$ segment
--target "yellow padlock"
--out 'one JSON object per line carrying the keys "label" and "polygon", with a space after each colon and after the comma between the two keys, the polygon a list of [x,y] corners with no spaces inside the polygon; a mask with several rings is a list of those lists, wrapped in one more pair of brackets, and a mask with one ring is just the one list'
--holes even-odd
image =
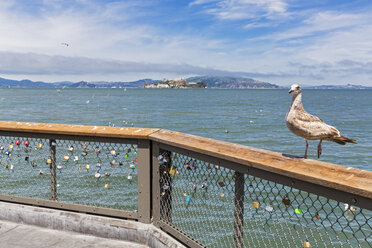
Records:
{"label": "yellow padlock", "polygon": [[307,239],[305,242],[304,240],[303,246],[306,248],[310,248],[311,246],[309,241]]}
{"label": "yellow padlock", "polygon": [[254,208],[257,208],[255,209],[259,208],[260,205],[259,202],[255,202],[257,201],[253,202],[253,204],[252,204]]}
{"label": "yellow padlock", "polygon": [[174,169],[172,165],[169,171],[170,176],[171,175],[175,175],[176,171]]}

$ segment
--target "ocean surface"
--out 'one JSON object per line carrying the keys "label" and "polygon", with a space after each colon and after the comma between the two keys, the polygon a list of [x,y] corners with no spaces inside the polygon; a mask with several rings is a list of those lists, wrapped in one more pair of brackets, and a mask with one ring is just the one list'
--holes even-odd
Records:
{"label": "ocean surface", "polygon": [[[0,89],[1,120],[6,121],[38,122],[95,125],[108,125],[167,129],[274,151],[301,156],[305,153],[305,141],[291,133],[285,125],[285,117],[291,101],[291,97],[286,90],[236,89],[82,89],[10,89]],[[303,92],[303,103],[306,110],[310,113],[318,116],[328,124],[335,126],[343,135],[357,140],[359,144],[349,144],[342,146],[332,142],[323,142],[323,153],[320,160],[354,167],[372,171],[372,90],[305,90]],[[309,141],[309,158],[316,159],[316,152],[318,141]]]}

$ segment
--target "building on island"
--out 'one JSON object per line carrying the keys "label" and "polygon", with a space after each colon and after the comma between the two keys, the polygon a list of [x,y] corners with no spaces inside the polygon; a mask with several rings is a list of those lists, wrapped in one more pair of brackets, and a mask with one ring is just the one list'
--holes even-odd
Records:
{"label": "building on island", "polygon": [[145,83],[144,88],[206,88],[207,84],[203,82],[187,82],[187,80],[185,79],[166,79],[162,81],[152,84],[146,84]]}

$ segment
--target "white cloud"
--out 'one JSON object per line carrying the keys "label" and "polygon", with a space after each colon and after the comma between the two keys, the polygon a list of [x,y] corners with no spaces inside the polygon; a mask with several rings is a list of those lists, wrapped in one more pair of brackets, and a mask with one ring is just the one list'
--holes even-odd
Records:
{"label": "white cloud", "polygon": [[228,20],[240,20],[258,18],[266,17],[267,18],[273,18],[276,16],[283,16],[287,15],[287,3],[282,0],[259,0],[261,1],[253,0],[226,0],[212,1],[196,0],[189,5],[196,5],[207,4],[212,2],[216,3],[214,5],[209,7],[206,12],[215,16],[221,19]]}
{"label": "white cloud", "polygon": [[275,24],[269,23],[264,23],[252,22],[254,23],[249,23],[245,25],[244,26],[245,29],[263,28],[264,27],[271,27],[275,26]]}
{"label": "white cloud", "polygon": [[[11,4],[0,10],[0,32],[3,36],[0,40],[0,51],[6,52],[43,54],[50,56],[58,55],[68,57],[75,57],[98,58],[105,60],[135,61],[143,63],[183,63],[214,67],[216,64],[209,62],[219,56],[224,46],[224,41],[210,39],[201,35],[193,36],[181,32],[177,34],[169,34],[154,26],[133,23],[133,20],[127,22],[122,20],[118,23],[112,23],[118,21],[115,16],[123,16],[122,19],[132,19],[130,12],[135,12],[135,16],[140,15],[132,9],[140,3],[124,3],[126,4],[104,6],[103,9],[89,1],[85,1],[90,5],[82,10],[74,8],[61,9],[55,6],[50,10],[38,16],[34,16],[28,13],[10,12]],[[64,42],[69,43],[68,47],[60,45]]]}
{"label": "white cloud", "polygon": [[251,74],[243,72],[235,72],[224,70],[220,70],[208,67],[196,66],[183,63],[147,63],[131,61],[115,60],[107,60],[96,58],[78,57],[56,56],[45,55],[41,54],[29,53],[0,52],[0,74],[21,75],[89,75],[111,74],[124,75],[128,73],[149,73],[153,74],[155,73],[187,75],[225,75],[246,76]]}
{"label": "white cloud", "polygon": [[[8,9],[0,9],[0,32],[3,36],[0,40],[0,47],[3,51],[44,53],[50,55],[89,56],[108,57],[116,55],[123,56],[114,51],[119,44],[129,44],[133,45],[138,40],[145,39],[151,37],[151,33],[146,26],[142,25],[131,26],[125,24],[119,28],[108,22],[107,17],[112,10],[113,6],[109,6],[101,10],[96,6],[79,10],[71,8],[65,8],[61,9],[53,4],[53,9],[49,9],[41,14],[36,16],[31,13],[11,9],[13,6],[8,5]],[[71,46],[67,49],[61,46],[61,42],[68,42]]]}
{"label": "white cloud", "polygon": [[[371,73],[372,51],[372,17],[370,10],[366,9],[361,13],[351,13],[330,11],[320,12],[312,15],[308,11],[308,18],[303,19],[296,27],[284,30],[280,29],[276,32],[246,40],[244,44],[236,52],[242,54],[249,54],[250,61],[254,61],[255,67],[251,66],[250,70],[262,75],[269,74],[270,72],[274,75],[282,75],[282,78],[276,77],[277,81],[285,83],[285,80],[298,80],[299,82],[316,83],[327,83],[332,84],[353,82],[371,85],[372,79]],[[353,63],[346,65],[345,61],[353,61]],[[249,25],[248,28],[254,27],[254,25]]]}
{"label": "white cloud", "polygon": [[197,5],[200,5],[209,3],[216,2],[216,0],[195,0],[191,2],[190,1],[189,6]]}
{"label": "white cloud", "polygon": [[351,14],[328,12],[324,12],[305,20],[306,25],[299,28],[293,29],[286,32],[271,36],[269,39],[273,39],[282,44],[295,40],[304,42],[298,46],[289,46],[288,49],[300,59],[309,61],[314,64],[327,62],[332,63],[336,63],[337,61],[348,60],[358,61],[364,63],[372,61],[372,54],[369,52],[372,51],[372,18],[370,13],[356,14]]}
{"label": "white cloud", "polygon": [[309,17],[309,18],[304,20],[302,24],[298,27],[284,31],[273,36],[275,40],[281,40],[290,39],[301,38],[322,33],[327,32],[337,31],[337,29],[345,30],[370,23],[371,18],[369,17],[370,15],[353,14],[349,14],[333,12],[325,12],[321,12]]}

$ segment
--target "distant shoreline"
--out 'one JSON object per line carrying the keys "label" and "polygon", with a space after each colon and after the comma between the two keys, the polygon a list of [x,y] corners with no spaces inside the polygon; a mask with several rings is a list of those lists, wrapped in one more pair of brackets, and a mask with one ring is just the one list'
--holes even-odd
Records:
{"label": "distant shoreline", "polygon": [[[0,85],[0,89],[40,89],[61,90],[76,90],[97,89],[103,89],[122,90],[129,89],[160,90],[213,90],[286,90],[290,89],[288,87],[272,88],[155,88],[133,87],[123,87],[119,88],[105,87],[96,87],[92,88],[86,87],[87,88],[82,87],[78,88],[64,87],[1,87]],[[357,90],[372,90],[372,86],[367,88],[305,88],[302,90],[352,90],[350,91]]]}
{"label": "distant shoreline", "polygon": [[[288,89],[290,86],[282,86],[249,78],[245,78],[222,76],[200,76],[198,77],[192,77],[185,79],[166,79],[162,81],[161,80],[145,79],[129,82],[109,82],[105,81],[87,82],[86,81],[74,82],[67,81],[63,82],[54,82],[46,83],[41,81],[21,80],[16,80],[1,78],[0,76],[0,88],[4,89],[5,88],[52,88],[56,89],[71,88],[131,88],[179,88],[186,89],[190,88],[225,89]],[[352,84],[338,85],[327,85],[314,86],[303,86],[302,89],[346,89],[350,90],[355,89],[361,90],[368,89],[372,89],[372,86],[368,86]],[[151,87],[152,85],[165,86],[166,83],[169,87]]]}

